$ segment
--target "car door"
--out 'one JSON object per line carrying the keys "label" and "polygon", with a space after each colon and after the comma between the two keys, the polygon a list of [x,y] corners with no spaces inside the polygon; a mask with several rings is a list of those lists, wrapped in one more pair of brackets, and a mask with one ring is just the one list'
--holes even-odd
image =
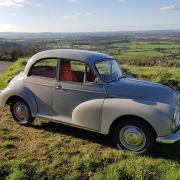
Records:
{"label": "car door", "polygon": [[103,85],[96,84],[96,76],[88,65],[82,62],[77,61],[73,60],[64,60],[60,60],[59,80],[56,84],[54,98],[53,108],[56,113],[55,119],[62,122],[80,126],[87,128],[92,130],[99,131],[101,127],[102,109],[103,104],[105,95],[105,91]]}
{"label": "car door", "polygon": [[57,67],[59,59],[53,58],[45,58],[47,59],[42,59],[38,60],[35,64],[33,64],[30,70],[27,78],[25,82],[26,87],[27,87],[31,90],[34,95],[35,96],[38,107],[38,112],[37,116],[42,116],[40,117],[49,116],[53,116],[53,102],[54,86],[55,88],[57,77],[56,79],[57,71]]}

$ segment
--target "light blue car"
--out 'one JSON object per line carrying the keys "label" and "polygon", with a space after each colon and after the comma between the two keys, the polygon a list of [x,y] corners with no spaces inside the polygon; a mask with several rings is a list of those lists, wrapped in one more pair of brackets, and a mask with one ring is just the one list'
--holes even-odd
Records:
{"label": "light blue car", "polygon": [[150,150],[156,141],[162,143],[173,143],[180,140],[179,121],[179,110],[178,106],[179,100],[179,93],[168,87],[159,84],[127,78],[123,76],[118,64],[111,56],[104,54],[95,52],[79,50],[58,49],[41,52],[33,56],[28,62],[24,71],[17,75],[0,94],[0,107],[4,107],[6,104],[10,105],[11,112],[16,122],[22,125],[30,125],[36,117],[85,129],[103,134],[113,134],[112,139],[118,148],[138,153],[144,153]]}

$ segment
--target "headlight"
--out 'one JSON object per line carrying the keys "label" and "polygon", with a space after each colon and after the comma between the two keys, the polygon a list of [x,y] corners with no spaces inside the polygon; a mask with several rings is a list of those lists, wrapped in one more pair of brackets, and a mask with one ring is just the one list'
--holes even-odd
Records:
{"label": "headlight", "polygon": [[179,109],[177,108],[175,108],[174,114],[172,120],[172,130],[176,130],[179,126],[180,125],[179,122],[180,118],[179,120],[180,116]]}
{"label": "headlight", "polygon": [[175,112],[174,113],[173,120],[175,121],[179,121],[179,109],[176,108]]}
{"label": "headlight", "polygon": [[176,121],[177,117],[177,111],[176,108],[173,116],[173,121]]}
{"label": "headlight", "polygon": [[180,102],[180,96],[179,91],[176,91],[178,99],[179,104]]}

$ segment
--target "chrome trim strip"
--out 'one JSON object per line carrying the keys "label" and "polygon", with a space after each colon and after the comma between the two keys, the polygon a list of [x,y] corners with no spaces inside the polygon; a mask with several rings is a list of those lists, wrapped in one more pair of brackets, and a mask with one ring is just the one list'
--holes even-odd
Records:
{"label": "chrome trim strip", "polygon": [[93,93],[100,94],[104,94],[104,92],[90,91],[77,89],[65,88],[61,89],[64,91],[75,91],[80,92]]}

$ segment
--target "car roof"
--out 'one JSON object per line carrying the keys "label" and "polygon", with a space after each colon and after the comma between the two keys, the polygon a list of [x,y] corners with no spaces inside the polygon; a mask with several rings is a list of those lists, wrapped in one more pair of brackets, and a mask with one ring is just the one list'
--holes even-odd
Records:
{"label": "car roof", "polygon": [[99,60],[108,59],[113,59],[112,57],[106,54],[96,52],[92,51],[83,50],[69,49],[54,49],[52,50],[48,50],[40,52],[31,57],[26,66],[25,69],[24,73],[27,75],[32,65],[38,61],[38,60],[48,58],[56,58],[63,59],[76,60],[81,61],[87,63],[88,63],[93,66],[95,61]]}
{"label": "car roof", "polygon": [[105,54],[92,51],[83,50],[69,49],[56,49],[52,50],[49,50],[38,53],[32,57],[33,61],[36,61],[40,59],[52,57],[57,58],[66,59],[77,60],[85,62],[92,62],[97,60],[106,59],[112,59],[112,57],[108,55]]}

